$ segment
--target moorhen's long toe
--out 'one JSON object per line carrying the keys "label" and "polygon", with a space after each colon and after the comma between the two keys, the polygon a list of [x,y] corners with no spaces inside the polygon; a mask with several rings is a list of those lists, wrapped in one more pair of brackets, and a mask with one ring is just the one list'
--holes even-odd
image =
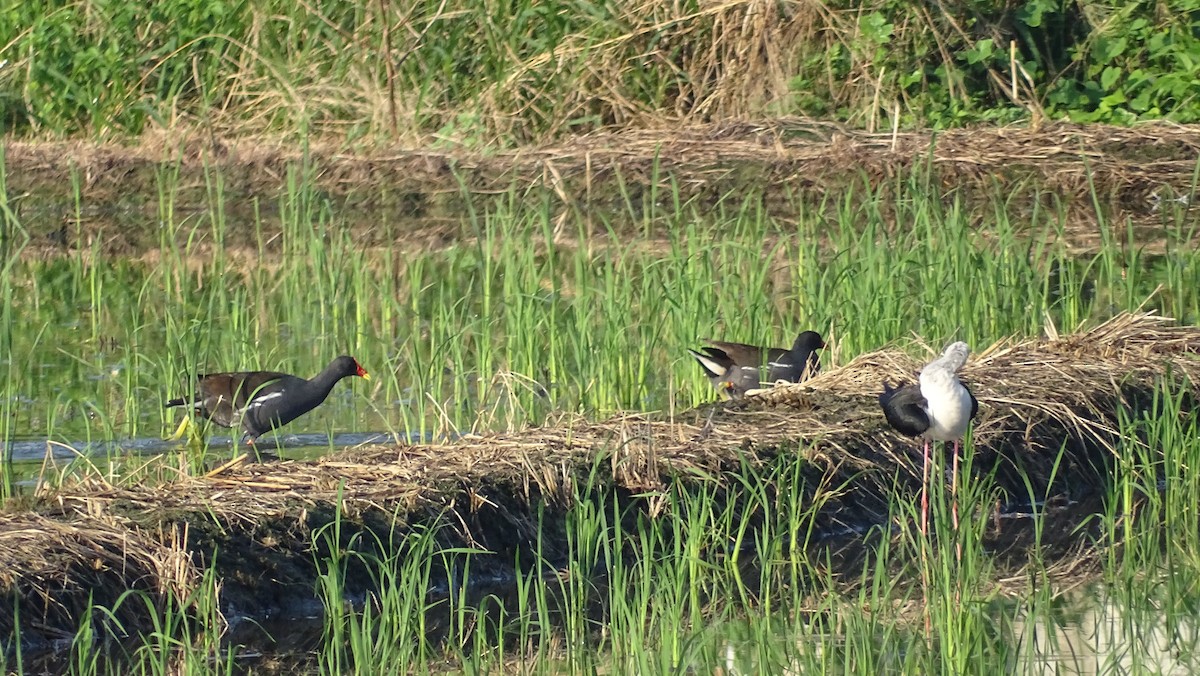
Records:
{"label": "moorhen's long toe", "polygon": [[311,380],[284,373],[259,371],[208,374],[198,376],[196,390],[193,396],[174,398],[166,402],[165,407],[191,406],[195,414],[224,427],[231,428],[240,424],[248,443],[253,444],[259,436],[273,429],[283,426],[317,407],[327,398],[333,387],[342,377],[357,376],[370,380],[369,373],[352,357],[343,355],[338,357]]}

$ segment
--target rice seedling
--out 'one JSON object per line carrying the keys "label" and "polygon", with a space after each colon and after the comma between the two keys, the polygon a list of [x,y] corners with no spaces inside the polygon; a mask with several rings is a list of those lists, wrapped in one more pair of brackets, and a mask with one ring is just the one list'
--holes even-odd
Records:
{"label": "rice seedling", "polygon": [[[237,668],[236,649],[222,645],[221,639],[225,626],[218,604],[218,585],[215,577],[210,570],[199,582],[192,594],[182,599],[169,594],[155,598],[140,590],[130,590],[121,595],[110,608],[91,604],[82,616],[80,627],[70,643],[70,656],[62,672],[78,676],[99,676],[113,674],[135,674],[147,676],[166,676],[170,674],[234,674]],[[150,618],[150,630],[138,633],[128,631],[121,621],[122,605],[141,605],[139,612]]]}

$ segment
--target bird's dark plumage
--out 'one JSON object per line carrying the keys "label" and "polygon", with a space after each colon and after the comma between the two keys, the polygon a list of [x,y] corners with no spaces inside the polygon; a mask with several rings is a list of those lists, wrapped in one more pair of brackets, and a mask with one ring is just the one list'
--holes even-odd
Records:
{"label": "bird's dark plumage", "polygon": [[728,394],[731,398],[739,399],[749,390],[759,388],[765,374],[765,382],[800,382],[818,373],[820,369],[820,360],[817,351],[826,346],[819,334],[813,331],[805,331],[798,336],[790,350],[779,348],[767,348],[736,342],[705,340],[708,346],[699,351],[688,349],[689,353],[698,361],[715,388]]}
{"label": "bird's dark plumage", "polygon": [[166,408],[190,405],[196,414],[224,427],[232,427],[240,423],[248,441],[252,443],[264,433],[289,423],[322,403],[339,380],[353,375],[369,379],[369,375],[353,357],[339,356],[311,380],[283,373],[261,371],[220,373],[197,376],[196,392],[190,397],[177,397],[165,403]]}
{"label": "bird's dark plumage", "polygon": [[805,331],[798,335],[790,350],[784,352],[776,357],[768,356],[768,382],[774,382],[780,380],[788,382],[800,382],[818,374],[820,370],[820,358],[816,351],[824,348],[826,344],[818,333],[813,331]]}
{"label": "bird's dark plumage", "polygon": [[888,380],[883,381],[884,392],[879,395],[879,402],[890,426],[905,436],[918,437],[925,433],[930,425],[926,407],[927,403],[917,384],[908,384],[893,388]]}

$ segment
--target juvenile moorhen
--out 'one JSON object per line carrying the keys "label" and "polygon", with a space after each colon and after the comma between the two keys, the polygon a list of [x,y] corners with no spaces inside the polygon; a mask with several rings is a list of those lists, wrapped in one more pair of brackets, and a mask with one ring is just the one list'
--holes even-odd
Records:
{"label": "juvenile moorhen", "polygon": [[779,348],[766,348],[740,343],[711,340],[704,340],[711,347],[704,347],[702,351],[688,350],[701,366],[714,387],[734,399],[740,399],[748,390],[760,388],[762,373],[765,368],[767,382],[801,382],[819,373],[820,361],[817,351],[826,346],[819,333],[812,331],[806,331],[799,334],[790,350]]}
{"label": "juvenile moorhen", "polygon": [[271,430],[283,426],[320,405],[327,397],[336,383],[344,377],[359,376],[369,380],[369,373],[352,357],[343,355],[336,358],[323,370],[310,380],[283,373],[258,371],[209,374],[198,376],[196,391],[192,396],[175,398],[166,402],[166,408],[190,405],[196,414],[226,428],[234,427],[240,422],[247,443],[254,444],[258,437]]}
{"label": "juvenile moorhen", "polygon": [[[964,365],[969,354],[968,344],[960,341],[948,345],[941,356],[927,364],[920,372],[918,384],[908,384],[893,388],[888,380],[883,381],[884,392],[878,398],[889,425],[903,435],[924,438],[921,507],[921,533],[927,532],[928,516],[929,450],[931,440],[953,441],[952,493],[956,493],[958,466],[959,441],[966,432],[968,424],[977,414],[978,402],[969,389],[959,379],[957,373]],[[957,525],[957,501],[952,506],[955,524]]]}

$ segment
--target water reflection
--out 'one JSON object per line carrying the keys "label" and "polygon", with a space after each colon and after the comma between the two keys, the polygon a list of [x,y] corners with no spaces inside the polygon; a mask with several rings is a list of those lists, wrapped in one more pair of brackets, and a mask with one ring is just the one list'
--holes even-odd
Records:
{"label": "water reflection", "polygon": [[1196,653],[1200,638],[1195,614],[1163,613],[1157,599],[1142,594],[1126,595],[1113,593],[1104,585],[1092,585],[1069,596],[1050,611],[1016,618],[1012,628],[1017,648],[1008,668],[1009,673],[1086,675],[1117,673],[1193,674],[1200,670],[1200,657]]}
{"label": "water reflection", "polygon": [[[17,463],[41,462],[47,458],[55,460],[68,460],[80,457],[102,457],[132,455],[152,455],[181,449],[186,445],[184,441],[144,437],[106,441],[83,441],[61,442],[43,439],[16,440],[0,446],[8,458]],[[292,434],[261,438],[258,445],[259,451],[289,450],[288,457],[309,457],[337,450],[375,444],[425,443],[433,439],[429,435],[372,432],[368,433],[310,434]],[[207,448],[220,450],[233,447],[235,438],[227,436],[206,437]],[[239,448],[246,448],[245,444],[239,444]]]}

